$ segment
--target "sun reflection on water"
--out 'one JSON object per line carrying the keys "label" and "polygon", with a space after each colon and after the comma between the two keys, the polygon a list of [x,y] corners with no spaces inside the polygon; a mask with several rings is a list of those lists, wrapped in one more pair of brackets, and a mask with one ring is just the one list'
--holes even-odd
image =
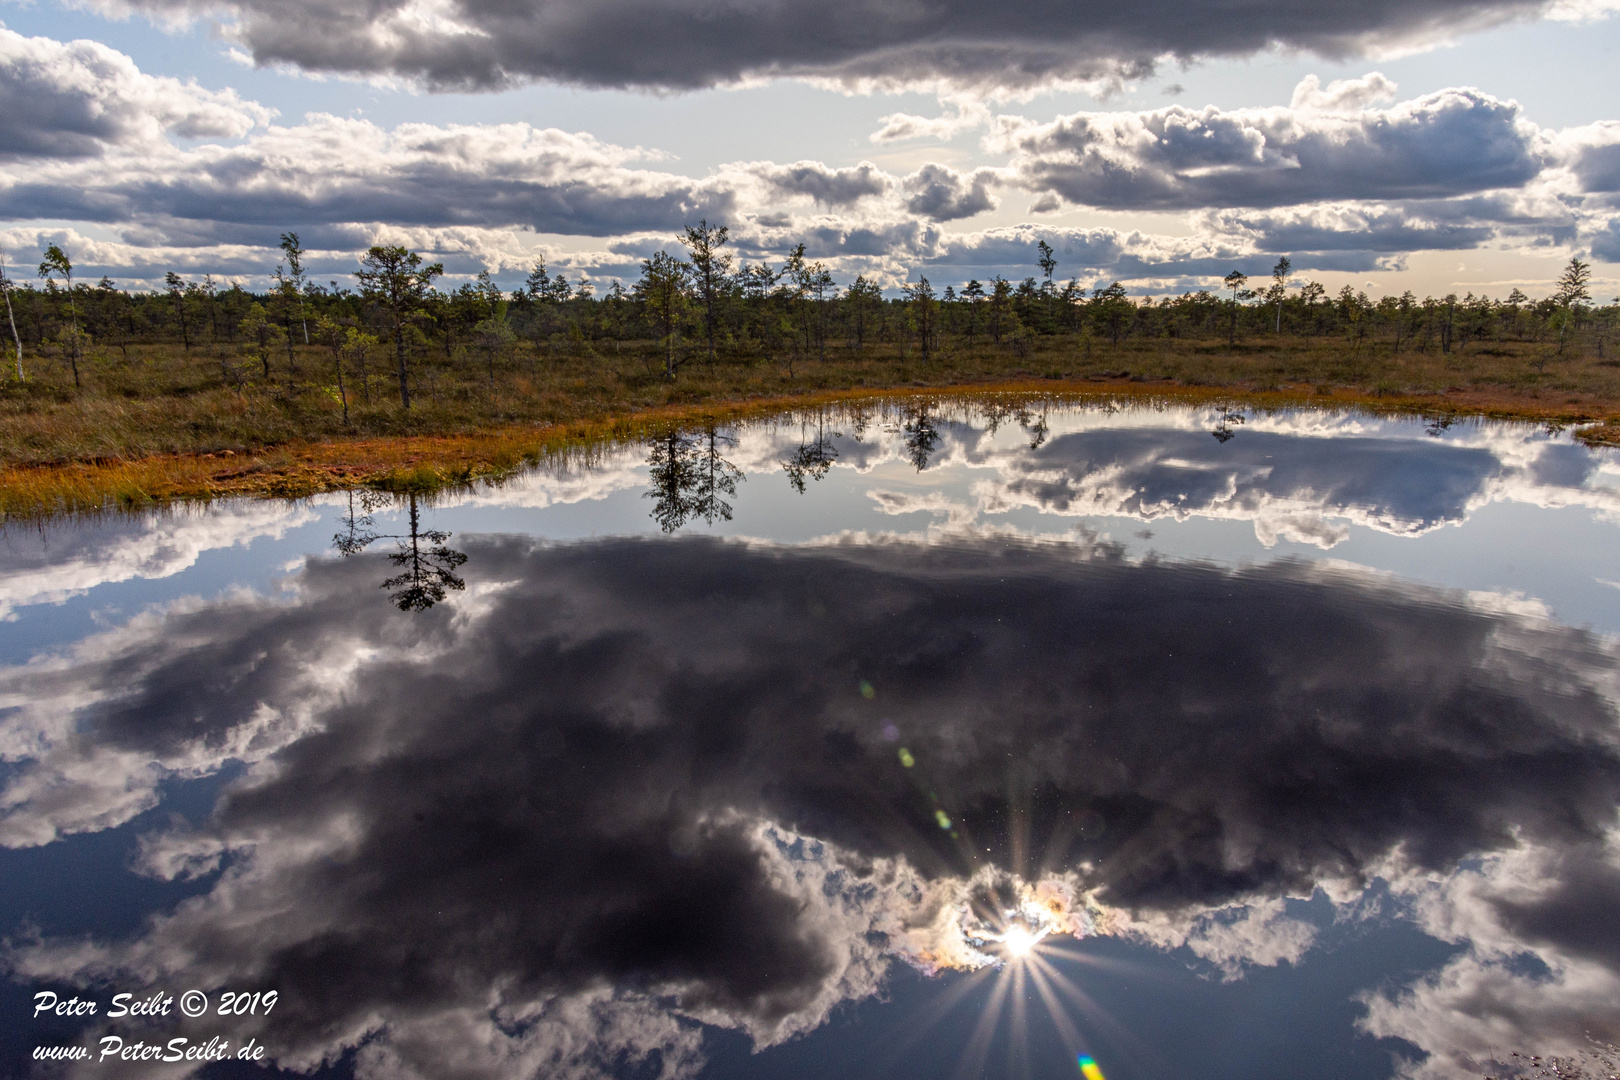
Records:
{"label": "sun reflection on water", "polygon": [[1039,939],[1037,935],[1032,933],[1020,924],[1012,924],[1003,935],[1003,943],[1006,954],[1012,958],[1020,958],[1027,957],[1033,950]]}

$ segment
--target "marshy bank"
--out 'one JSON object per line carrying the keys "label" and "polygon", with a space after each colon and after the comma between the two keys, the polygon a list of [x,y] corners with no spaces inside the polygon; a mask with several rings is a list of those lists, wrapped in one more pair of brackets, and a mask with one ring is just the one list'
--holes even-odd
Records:
{"label": "marshy bank", "polygon": [[1040,339],[1026,350],[950,341],[923,361],[917,350],[882,344],[830,350],[825,360],[791,363],[760,357],[692,357],[668,380],[658,362],[656,341],[616,347],[583,341],[556,347],[511,343],[491,363],[440,350],[411,358],[411,406],[403,407],[389,358],[350,357],[341,394],[336,386],[340,358],[317,346],[295,348],[257,376],[234,383],[221,376],[220,349],[151,345],[100,353],[82,365],[78,389],[62,365],[43,365],[29,380],[0,385],[0,511],[5,517],[244,494],[298,496],[351,486],[423,487],[498,475],[565,446],[628,438],[662,425],[733,419],[862,396],[997,394],[1028,400],[1148,399],[1187,403],[1230,401],[1261,408],[1319,404],[1438,416],[1480,415],[1574,425],[1588,442],[1613,442],[1620,433],[1620,362],[1572,351],[1561,357],[1534,342],[1479,344],[1449,352],[1369,346],[1350,351],[1339,342],[1286,337],[1236,343],[1163,339],[1112,344],[1069,338]]}

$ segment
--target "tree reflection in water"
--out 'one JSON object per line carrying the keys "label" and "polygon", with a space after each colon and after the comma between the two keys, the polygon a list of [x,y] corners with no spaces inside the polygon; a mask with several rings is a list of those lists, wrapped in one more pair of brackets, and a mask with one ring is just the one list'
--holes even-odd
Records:
{"label": "tree reflection in water", "polygon": [[1045,442],[1049,433],[1049,429],[1045,412],[1043,409],[1039,414],[1031,419],[1027,414],[1020,415],[1020,424],[1030,437],[1029,450],[1038,450]]}
{"label": "tree reflection in water", "polygon": [[648,463],[652,487],[644,496],[656,500],[651,515],[664,533],[673,533],[692,520],[701,518],[712,526],[716,520],[731,521],[733,506],[727,499],[737,497],[737,484],[743,477],[740,469],[721,455],[722,448],[736,445],[736,437],[722,432],[712,423],[694,435],[671,428],[650,443]]}
{"label": "tree reflection in water", "polygon": [[467,555],[446,546],[451,533],[439,530],[422,530],[417,494],[408,495],[408,534],[383,534],[375,531],[373,513],[386,503],[386,497],[372,492],[361,491],[357,508],[355,491],[349,493],[348,513],[340,519],[345,529],[333,536],[334,547],[345,557],[358,554],[378,539],[395,539],[398,548],[387,556],[389,561],[404,572],[383,580],[379,588],[395,590],[388,597],[401,611],[422,612],[444,600],[448,591],[465,589],[465,581],[454,572],[467,561]]}
{"label": "tree reflection in water", "polygon": [[[1032,451],[1040,449],[1045,443],[1050,433],[1046,409],[1043,405],[1037,413],[1023,402],[992,402],[983,407],[983,422],[987,432],[993,436],[1007,420],[1012,420],[1018,423],[1030,440],[1028,448]],[[1102,411],[1109,413],[1116,411],[1110,406],[1104,406]]]}
{"label": "tree reflection in water", "polygon": [[826,414],[824,410],[817,410],[814,438],[808,438],[807,425],[801,424],[801,443],[788,460],[782,463],[791,486],[801,495],[806,492],[805,478],[817,481],[823,478],[837,459],[839,453],[831,440],[841,437],[841,433],[836,431],[829,432],[826,427]]}
{"label": "tree reflection in water", "polygon": [[359,553],[381,536],[374,529],[373,513],[387,503],[387,497],[379,493],[367,490],[358,491],[347,491],[348,512],[339,519],[345,528],[333,537],[334,548],[345,557]]}
{"label": "tree reflection in water", "polygon": [[930,404],[923,403],[910,415],[901,428],[907,458],[919,472],[927,468],[930,456],[940,441],[940,435],[929,412]]}
{"label": "tree reflection in water", "polygon": [[1211,433],[1216,440],[1223,444],[1234,437],[1237,433],[1231,429],[1232,425],[1242,425],[1246,419],[1243,414],[1227,410],[1223,410],[1214,428]]}

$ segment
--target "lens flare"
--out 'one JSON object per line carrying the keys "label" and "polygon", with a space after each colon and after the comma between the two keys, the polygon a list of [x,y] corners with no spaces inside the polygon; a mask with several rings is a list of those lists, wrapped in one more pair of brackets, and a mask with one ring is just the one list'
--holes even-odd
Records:
{"label": "lens flare", "polygon": [[1078,1060],[1079,1068],[1086,1080],[1104,1080],[1104,1075],[1092,1057],[1088,1055],[1079,1055]]}

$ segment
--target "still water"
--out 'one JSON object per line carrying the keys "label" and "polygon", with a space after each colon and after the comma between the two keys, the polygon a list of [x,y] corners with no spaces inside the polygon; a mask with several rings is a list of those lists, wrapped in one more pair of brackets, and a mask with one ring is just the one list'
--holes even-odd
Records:
{"label": "still water", "polygon": [[[1516,1053],[1601,1055],[1620,1035],[1620,458],[1540,427],[1382,419],[1354,413],[1044,405],[979,400],[862,405],[608,448],[435,500],[349,495],[8,528],[0,551],[0,1075],[265,1076],[264,1068],[355,1077],[968,1077],[1248,1078],[1514,1075]],[[87,1048],[89,1061],[38,1065],[45,1047]],[[190,1050],[229,1060],[120,1060]],[[114,1016],[119,993],[161,1014]],[[35,1012],[77,998],[96,1013]]]}

